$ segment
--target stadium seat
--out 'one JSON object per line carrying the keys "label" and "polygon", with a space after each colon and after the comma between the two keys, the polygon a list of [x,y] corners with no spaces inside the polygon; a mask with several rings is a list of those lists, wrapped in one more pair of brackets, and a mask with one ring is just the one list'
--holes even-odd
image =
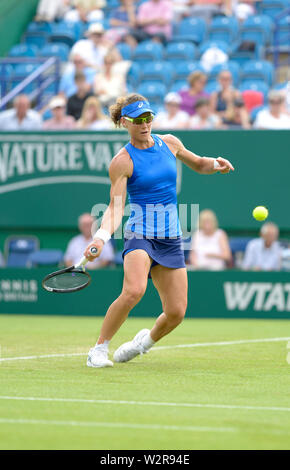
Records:
{"label": "stadium seat", "polygon": [[172,84],[170,88],[170,92],[178,92],[182,89],[188,88],[188,82],[185,80],[177,80]]}
{"label": "stadium seat", "polygon": [[220,86],[219,82],[213,80],[208,82],[207,83],[204,90],[205,90],[206,93],[210,94],[214,92],[218,92],[220,90]]}
{"label": "stadium seat", "polygon": [[209,78],[210,80],[217,79],[218,76],[221,71],[226,70],[230,71],[232,75],[233,81],[234,86],[238,86],[240,77],[240,68],[239,64],[233,61],[228,61],[228,62],[221,64],[219,64],[213,67],[209,74]]}
{"label": "stadium seat", "polygon": [[[39,67],[39,64],[19,64],[14,67],[14,70],[11,79],[11,85],[13,89],[16,86],[26,78]],[[31,83],[24,88],[23,93],[31,93],[35,88],[35,84]]]}
{"label": "stadium seat", "polygon": [[222,41],[214,41],[208,40],[201,44],[199,48],[199,56],[200,56],[208,49],[212,47],[215,47],[221,50],[227,54],[229,54],[230,47],[226,42]]}
{"label": "stadium seat", "polygon": [[274,76],[274,67],[270,62],[266,61],[247,61],[243,67],[241,74],[244,80],[249,79],[261,79],[268,83],[269,86],[271,86],[273,82]]}
{"label": "stadium seat", "polygon": [[162,61],[152,62],[145,63],[141,73],[141,80],[144,81],[154,80],[158,80],[162,82],[167,85],[171,83],[174,72],[174,68],[170,63]]}
{"label": "stadium seat", "polygon": [[247,49],[243,48],[243,41],[239,40],[238,40],[231,46],[230,53],[230,61],[233,61],[237,63],[241,66],[245,64],[247,61],[252,60],[263,60],[264,58],[264,48],[263,44],[258,44],[260,43],[253,42],[253,49]]}
{"label": "stadium seat", "polygon": [[240,39],[244,41],[252,41],[260,44],[264,44],[270,41],[272,37],[273,26],[273,22],[271,18],[265,15],[254,15],[248,17],[244,22],[241,28],[240,33]]}
{"label": "stadium seat", "polygon": [[242,266],[242,259],[247,246],[247,245],[252,238],[250,237],[232,237],[234,238],[229,238],[229,244],[233,257],[234,267],[239,268],[243,267]]}
{"label": "stadium seat", "polygon": [[273,19],[279,14],[286,8],[289,7],[289,0],[262,0],[264,1],[258,3],[258,10],[260,14],[268,16],[272,18]]}
{"label": "stadium seat", "polygon": [[67,61],[70,49],[68,45],[64,44],[50,43],[52,44],[47,44],[44,48],[39,51],[38,54],[39,57],[56,57],[60,58],[60,60],[64,62]]}
{"label": "stadium seat", "polygon": [[261,91],[257,91],[252,89],[249,90],[249,89],[242,92],[242,96],[245,104],[245,106],[248,112],[251,112],[255,107],[264,105],[265,98],[263,93]]}
{"label": "stadium seat", "polygon": [[228,44],[232,41],[236,39],[238,34],[239,29],[238,20],[234,17],[217,17],[212,20],[209,30],[209,39],[214,41],[221,40],[227,42]]}
{"label": "stadium seat", "polygon": [[127,84],[134,88],[135,87],[139,84],[141,75],[141,67],[139,63],[133,62],[127,74]]}
{"label": "stadium seat", "polygon": [[50,33],[51,31],[51,23],[45,22],[30,22],[26,30],[27,33],[41,32],[46,33]]}
{"label": "stadium seat", "polygon": [[174,72],[174,76],[175,80],[187,80],[188,76],[193,72],[198,70],[200,71],[204,71],[203,67],[202,66],[199,62],[187,62],[183,61],[185,62],[177,62],[175,68]]}
{"label": "stadium seat", "polygon": [[63,253],[61,250],[47,249],[41,249],[43,250],[38,250],[30,254],[27,260],[26,266],[28,267],[45,266],[58,266],[59,264],[63,259]]}
{"label": "stadium seat", "polygon": [[[277,35],[274,35],[274,46],[276,41],[281,46],[286,46],[290,47],[290,14],[287,15],[287,16],[279,20],[278,24],[278,28]],[[288,52],[290,52],[289,50],[288,48]]]}
{"label": "stadium seat", "polygon": [[40,32],[32,32],[24,34],[23,39],[26,45],[31,46],[31,45],[36,47],[39,49],[43,47],[44,47],[47,42],[48,35],[46,33]]}
{"label": "stadium seat", "polygon": [[172,40],[179,41],[191,41],[197,44],[199,44],[203,42],[205,38],[206,30],[206,23],[204,19],[200,18],[185,18],[180,22],[177,34],[173,36]]}
{"label": "stadium seat", "polygon": [[12,47],[9,52],[9,57],[36,57],[38,52],[38,48],[35,45],[19,44]]}
{"label": "stadium seat", "polygon": [[248,90],[254,90],[263,93],[265,99],[267,99],[267,96],[269,91],[269,87],[264,81],[260,80],[245,80],[247,81],[243,81],[240,85],[239,88],[241,92]]}
{"label": "stadium seat", "polygon": [[196,54],[197,50],[195,45],[191,43],[185,42],[172,42],[167,45],[165,52],[165,56],[167,61],[174,63],[177,61],[192,61],[196,58]]}
{"label": "stadium seat", "polygon": [[163,47],[161,44],[153,42],[154,41],[144,41],[140,43],[139,43],[136,48],[133,54],[133,60],[139,62],[151,61],[158,60],[162,60],[163,54]]}
{"label": "stadium seat", "polygon": [[148,81],[140,84],[137,89],[137,93],[138,93],[146,97],[150,102],[151,104],[151,101],[156,103],[157,104],[162,103],[166,94],[167,90],[166,86],[161,82],[159,81]]}
{"label": "stadium seat", "polygon": [[120,43],[116,45],[116,46],[121,55],[124,61],[125,60],[131,60],[132,54],[132,49],[128,44],[124,43]]}
{"label": "stadium seat", "polygon": [[39,249],[39,242],[38,237],[26,235],[22,236],[11,236],[6,239],[5,244],[5,251],[6,267],[25,267],[30,254]]}

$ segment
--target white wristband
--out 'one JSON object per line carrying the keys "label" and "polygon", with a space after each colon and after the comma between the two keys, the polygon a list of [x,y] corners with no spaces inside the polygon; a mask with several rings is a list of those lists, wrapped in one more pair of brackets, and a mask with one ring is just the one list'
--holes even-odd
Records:
{"label": "white wristband", "polygon": [[215,159],[214,160],[214,168],[215,170],[220,168],[220,166],[219,162]]}
{"label": "white wristband", "polygon": [[108,242],[111,238],[111,237],[110,233],[106,230],[102,229],[98,229],[93,238],[94,239],[101,239],[104,243]]}

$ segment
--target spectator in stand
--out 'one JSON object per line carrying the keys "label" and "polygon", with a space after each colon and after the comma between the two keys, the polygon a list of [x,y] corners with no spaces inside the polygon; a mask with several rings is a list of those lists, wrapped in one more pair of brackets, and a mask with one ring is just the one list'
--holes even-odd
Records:
{"label": "spectator in stand", "polygon": [[243,262],[243,270],[266,271],[278,271],[281,267],[281,260],[282,252],[278,240],[279,234],[279,230],[275,223],[267,222],[262,227],[260,233],[260,238],[252,240],[247,244],[245,255]]}
{"label": "spectator in stand", "polygon": [[127,60],[128,61],[123,60],[118,50],[113,48],[104,58],[104,64],[100,73],[96,74],[94,85],[94,91],[103,106],[108,107],[118,98],[116,97],[124,95],[127,93],[126,78],[127,73],[131,65],[131,61]]}
{"label": "spectator in stand", "polygon": [[285,98],[282,92],[277,90],[270,91],[268,96],[269,108],[261,110],[257,115],[256,119],[254,123],[254,128],[259,129],[290,129],[290,115],[284,111],[285,107]]}
{"label": "spectator in stand", "polygon": [[198,17],[202,17],[207,21],[211,20],[213,17],[225,15],[230,16],[232,13],[232,0],[189,0],[189,3],[191,6],[189,13],[190,16]]}
{"label": "spectator in stand", "polygon": [[87,66],[85,59],[80,55],[75,53],[70,55],[71,64],[69,63],[61,79],[59,88],[59,92],[65,96],[68,97],[76,93],[77,89],[75,82],[75,77],[76,73],[82,73],[86,76],[86,80],[92,87],[96,73],[96,69],[91,67]]}
{"label": "spectator in stand", "polygon": [[100,21],[104,18],[104,14],[102,10],[100,10],[106,6],[106,0],[74,0],[74,8],[68,11],[64,16],[64,20],[70,22],[80,22],[78,21],[87,22],[95,22]]}
{"label": "spectator in stand", "polygon": [[103,130],[112,129],[112,125],[110,121],[102,112],[100,101],[94,96],[87,99],[84,105],[81,117],[77,123],[77,127],[81,129],[94,130]]}
{"label": "spectator in stand", "polygon": [[211,113],[210,102],[209,98],[201,98],[196,102],[195,106],[196,114],[189,119],[188,126],[189,129],[202,130],[207,129],[211,129],[220,128],[221,124],[219,117]]}
{"label": "spectator in stand", "polygon": [[35,21],[53,22],[57,19],[63,18],[64,14],[68,11],[71,4],[73,0],[40,0],[38,4],[37,11],[35,18]]}
{"label": "spectator in stand", "polygon": [[211,96],[211,100],[213,109],[219,116],[223,117],[230,108],[233,108],[234,100],[241,97],[240,92],[233,87],[232,80],[232,75],[230,71],[226,70],[222,70],[218,76],[218,81],[221,89],[217,92],[213,92]]}
{"label": "spectator in stand", "polygon": [[250,121],[250,117],[245,106],[245,104],[242,98],[239,98],[234,100],[233,106],[228,108],[222,121],[225,129],[250,129],[251,127]]}
{"label": "spectator in stand", "polygon": [[75,129],[76,125],[75,119],[71,116],[66,115],[66,103],[65,99],[61,96],[56,96],[51,99],[49,105],[49,109],[51,110],[53,117],[43,122],[43,130],[70,130]]}
{"label": "spectator in stand", "polygon": [[98,71],[103,64],[104,58],[112,44],[104,38],[104,29],[102,23],[91,23],[86,33],[87,39],[82,39],[76,42],[72,48],[71,53],[74,54],[79,54],[86,61],[87,65],[93,67]]}
{"label": "spectator in stand", "polygon": [[40,130],[42,127],[42,119],[40,115],[35,111],[30,109],[30,102],[28,96],[24,94],[21,94],[16,97],[14,101],[14,105],[13,109],[6,110],[0,113],[0,131],[29,131]]}
{"label": "spectator in stand", "polygon": [[87,98],[94,95],[91,90],[91,84],[87,83],[85,75],[81,72],[77,72],[75,76],[75,81],[77,89],[76,93],[71,96],[68,100],[67,105],[67,114],[71,116],[76,120],[80,118],[84,104]]}
{"label": "spectator in stand", "polygon": [[199,223],[199,229],[193,234],[191,250],[189,257],[189,263],[197,269],[212,270],[222,270],[226,268],[226,263],[230,262],[232,257],[227,235],[224,231],[218,228],[218,222],[215,213],[210,210],[204,210],[200,212]]}
{"label": "spectator in stand", "polygon": [[[92,225],[95,219],[88,213],[84,213],[79,217],[78,222],[78,226],[80,234],[71,239],[69,243],[65,254],[64,259],[66,266],[71,266],[78,262],[83,256],[83,254],[88,244],[92,242]],[[86,268],[91,270],[101,268],[106,266],[111,263],[114,259],[114,253],[111,241],[105,244],[99,257],[92,262],[87,262]]]}
{"label": "spectator in stand", "polygon": [[110,24],[111,28],[106,33],[106,37],[113,42],[116,43],[124,39],[127,43],[133,47],[137,46],[136,40],[129,35],[128,37],[133,39],[128,40],[127,36],[131,28],[134,28],[136,25],[136,18],[134,0],[121,0],[121,5],[117,8],[112,11],[110,18]]}
{"label": "spectator in stand", "polygon": [[190,15],[190,10],[191,0],[173,0],[173,10],[174,18],[178,21],[180,21],[182,18]]}
{"label": "spectator in stand", "polygon": [[181,98],[179,94],[174,92],[171,92],[166,95],[164,103],[165,103],[165,110],[158,113],[155,118],[153,122],[153,129],[183,129],[187,128],[189,116],[185,111],[180,110]]}
{"label": "spectator in stand", "polygon": [[188,78],[189,85],[189,89],[182,89],[178,92],[181,97],[181,110],[185,111],[190,115],[195,115],[195,105],[197,101],[201,98],[207,98],[210,96],[204,90],[207,80],[207,76],[203,72],[199,71],[195,71],[190,74]]}
{"label": "spectator in stand", "polygon": [[143,41],[149,39],[153,39],[159,42],[165,43],[171,38],[172,30],[173,10],[171,1],[166,0],[148,0],[141,4],[138,10],[137,15],[136,27],[129,32],[135,38],[137,42]]}
{"label": "spectator in stand", "polygon": [[256,0],[236,0],[232,2],[232,9],[233,13],[237,18],[240,22],[241,22],[245,21],[248,17],[255,14],[256,12],[255,6]]}

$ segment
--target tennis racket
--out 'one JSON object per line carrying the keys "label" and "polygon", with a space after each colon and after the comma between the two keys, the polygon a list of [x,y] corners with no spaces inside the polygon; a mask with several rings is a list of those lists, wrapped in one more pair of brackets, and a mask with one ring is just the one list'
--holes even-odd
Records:
{"label": "tennis racket", "polygon": [[[54,272],[48,275],[44,278],[42,282],[42,286],[45,290],[49,292],[64,293],[69,293],[78,291],[86,287],[90,284],[91,280],[91,276],[85,270],[85,266],[89,260],[84,256],[77,264]],[[97,253],[97,248],[93,247],[90,250],[91,254]]]}

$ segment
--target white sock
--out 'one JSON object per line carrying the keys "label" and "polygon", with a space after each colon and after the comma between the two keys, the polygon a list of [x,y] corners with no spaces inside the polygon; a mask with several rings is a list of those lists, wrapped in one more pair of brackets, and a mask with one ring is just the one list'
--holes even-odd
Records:
{"label": "white sock", "polygon": [[99,344],[97,343],[96,342],[95,348],[101,347],[103,349],[107,349],[107,350],[109,349],[109,345],[110,341],[109,340],[105,340],[104,343]]}
{"label": "white sock", "polygon": [[142,343],[143,345],[146,350],[151,348],[155,343],[152,339],[150,335],[150,333],[149,333],[143,338]]}

